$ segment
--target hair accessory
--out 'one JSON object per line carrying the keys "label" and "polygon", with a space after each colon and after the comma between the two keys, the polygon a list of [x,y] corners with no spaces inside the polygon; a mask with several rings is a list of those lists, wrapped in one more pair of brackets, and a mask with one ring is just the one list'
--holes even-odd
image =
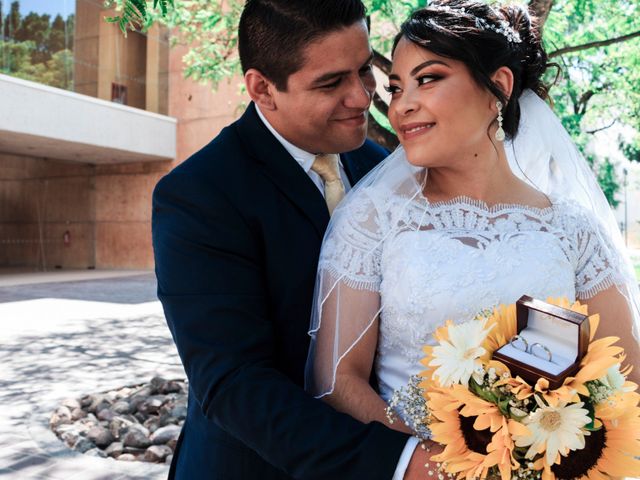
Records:
{"label": "hair accessory", "polygon": [[[469,15],[473,17],[477,28],[484,31],[490,30],[503,36],[511,43],[521,43],[522,40],[518,32],[514,30],[506,20],[499,21],[497,25],[492,24],[483,18],[478,17],[464,8],[458,8],[445,5],[429,5],[427,8],[438,11],[443,11],[453,13],[457,13],[465,15]],[[430,18],[428,22],[435,26],[439,27],[436,21]]]}
{"label": "hair accessory", "polygon": [[498,101],[496,101],[496,106],[498,110],[497,123],[498,121],[498,128],[495,133],[495,139],[498,141],[504,141],[505,137],[505,133],[503,129],[503,121],[502,110],[503,106],[502,102]]}

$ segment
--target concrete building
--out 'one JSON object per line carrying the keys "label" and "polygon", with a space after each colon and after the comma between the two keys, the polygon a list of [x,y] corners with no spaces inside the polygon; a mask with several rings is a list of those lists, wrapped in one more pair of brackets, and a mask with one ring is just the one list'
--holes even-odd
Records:
{"label": "concrete building", "polygon": [[[40,65],[33,60],[47,49],[25,36],[13,12],[5,6],[2,12],[0,43],[0,269],[50,270],[54,269],[153,268],[150,226],[152,189],[161,176],[204,145],[237,116],[236,106],[244,99],[238,96],[237,80],[219,86],[217,91],[184,79],[182,75],[184,47],[169,49],[169,32],[155,25],[148,34],[131,33],[125,38],[115,24],[107,23],[103,18],[114,13],[104,9],[102,0],[56,0],[67,9],[64,16],[64,49],[50,54]],[[34,49],[18,69],[16,59],[25,48]],[[28,11],[22,11],[21,21],[27,22]],[[63,70],[55,71],[56,65],[63,65]],[[56,7],[52,0],[47,8]]]}

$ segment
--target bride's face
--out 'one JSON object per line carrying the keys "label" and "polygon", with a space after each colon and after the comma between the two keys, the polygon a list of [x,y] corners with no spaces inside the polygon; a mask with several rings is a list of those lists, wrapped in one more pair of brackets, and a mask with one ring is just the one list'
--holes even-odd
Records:
{"label": "bride's face", "polygon": [[389,77],[389,89],[391,96],[389,111],[389,120],[405,150],[408,158],[412,164],[431,168],[461,166],[466,162],[472,161],[492,146],[488,131],[496,117],[495,98],[486,90],[476,83],[463,63],[449,58],[439,56],[403,38],[398,44],[394,53],[392,72]]}

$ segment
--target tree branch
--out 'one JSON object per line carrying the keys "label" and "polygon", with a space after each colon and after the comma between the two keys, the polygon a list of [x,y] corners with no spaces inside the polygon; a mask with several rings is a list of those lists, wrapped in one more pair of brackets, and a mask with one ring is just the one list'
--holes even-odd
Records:
{"label": "tree branch", "polygon": [[554,0],[529,0],[529,10],[534,16],[538,18],[540,29],[543,27],[548,17],[553,5]]}
{"label": "tree branch", "polygon": [[594,134],[601,131],[605,130],[612,127],[617,121],[617,119],[613,119],[613,120],[609,125],[599,128],[593,130],[589,130],[585,132],[589,134]]}
{"label": "tree branch", "polygon": [[388,76],[391,73],[392,63],[390,60],[376,50],[374,48],[373,53],[373,64]]}
{"label": "tree branch", "polygon": [[386,116],[388,116],[388,104],[379,96],[377,92],[374,92],[373,101],[373,103],[376,109]]}
{"label": "tree branch", "polygon": [[590,91],[585,92],[580,98],[578,102],[577,109],[576,113],[582,116],[586,113],[587,105],[590,99],[594,96],[596,92],[592,90],[588,90]]}
{"label": "tree branch", "polygon": [[578,51],[594,48],[602,47],[617,43],[625,42],[634,38],[640,36],[640,31],[636,31],[625,35],[609,39],[599,41],[591,42],[584,44],[573,46],[561,48],[553,52],[549,53],[548,57],[551,58]]}

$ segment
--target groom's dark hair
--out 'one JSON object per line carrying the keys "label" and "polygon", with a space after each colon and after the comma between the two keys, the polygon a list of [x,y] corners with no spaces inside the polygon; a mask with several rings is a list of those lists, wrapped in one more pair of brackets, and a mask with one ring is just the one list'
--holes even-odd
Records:
{"label": "groom's dark hair", "polygon": [[273,82],[278,90],[286,91],[289,76],[302,68],[305,62],[304,49],[311,43],[327,34],[352,25],[366,17],[366,9],[361,0],[247,0],[240,19],[238,35],[239,51],[243,73],[252,68],[256,69]]}

